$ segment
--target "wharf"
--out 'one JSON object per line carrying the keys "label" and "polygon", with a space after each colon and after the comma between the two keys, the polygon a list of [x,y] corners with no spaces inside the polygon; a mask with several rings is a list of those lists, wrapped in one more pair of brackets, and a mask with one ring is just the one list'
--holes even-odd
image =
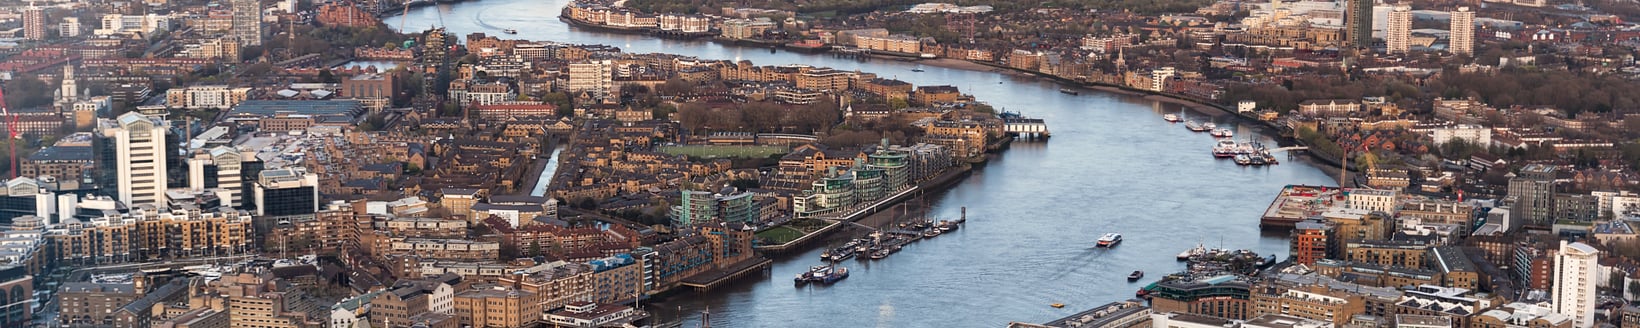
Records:
{"label": "wharf", "polygon": [[1145,305],[1145,301],[1136,299],[1109,303],[1040,325],[1035,327],[1123,327],[1148,326],[1152,309]]}
{"label": "wharf", "polygon": [[1340,189],[1335,187],[1299,185],[1288,185],[1278,194],[1260,218],[1260,228],[1268,230],[1286,230],[1294,228],[1297,223],[1306,219],[1320,214],[1333,203],[1335,196],[1340,196]]}
{"label": "wharf", "polygon": [[866,207],[855,209],[842,216],[823,219],[834,223],[812,233],[807,234],[785,244],[756,246],[755,249],[761,252],[779,253],[792,250],[800,246],[821,238],[846,222],[856,222],[883,210],[891,208],[895,204],[910,198],[920,192],[944,187],[952,184],[970,172],[972,167],[967,164],[949,169],[937,176],[878,201]]}
{"label": "wharf", "polygon": [[745,275],[754,272],[760,272],[769,267],[773,260],[761,257],[754,257],[727,267],[714,269],[694,275],[684,279],[680,283],[681,285],[694,288],[698,291],[706,291]]}

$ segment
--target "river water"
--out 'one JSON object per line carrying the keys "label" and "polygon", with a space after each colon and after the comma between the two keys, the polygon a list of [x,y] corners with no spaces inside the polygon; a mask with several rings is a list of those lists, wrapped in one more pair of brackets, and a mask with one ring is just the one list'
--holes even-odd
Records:
{"label": "river water", "polygon": [[[617,46],[630,53],[666,52],[712,59],[745,59],[761,65],[804,64],[875,73],[920,85],[954,85],[997,107],[1046,120],[1054,136],[1047,142],[1018,142],[948,191],[927,196],[933,217],[956,218],[960,207],[967,206],[969,223],[959,231],[912,245],[888,259],[874,262],[847,261],[852,277],[829,287],[793,288],[791,277],[818,263],[819,248],[777,258],[767,277],[752,277],[706,293],[685,292],[649,308],[661,319],[682,321],[684,327],[698,327],[702,311],[709,310],[713,327],[998,327],[1012,321],[1042,323],[1105,303],[1130,298],[1142,284],[1183,268],[1172,257],[1197,243],[1286,255],[1288,246],[1285,234],[1260,234],[1257,218],[1282,186],[1290,184],[1334,185],[1334,180],[1299,158],[1284,156],[1282,165],[1253,168],[1210,157],[1213,138],[1161,120],[1164,113],[1180,113],[1179,106],[1128,96],[1083,89],[1080,96],[1060,93],[1054,82],[991,72],[959,70],[888,60],[862,62],[819,55],[727,46],[705,41],[682,41],[573,28],[555,18],[567,0],[484,0],[414,9],[402,21],[417,30],[440,24],[459,37],[476,31],[499,36],[504,28],[518,29],[519,35],[502,37]],[[1219,118],[1218,125],[1236,130],[1238,138],[1256,137],[1274,145],[1257,125]],[[1121,232],[1127,240],[1115,249],[1095,249],[1092,242],[1106,232]],[[1138,284],[1124,279],[1133,270],[1145,270],[1149,276]],[[1209,113],[1185,112],[1186,117],[1206,121]],[[396,16],[384,20],[397,27],[402,19]],[[1049,307],[1050,303],[1065,303],[1063,310]]]}

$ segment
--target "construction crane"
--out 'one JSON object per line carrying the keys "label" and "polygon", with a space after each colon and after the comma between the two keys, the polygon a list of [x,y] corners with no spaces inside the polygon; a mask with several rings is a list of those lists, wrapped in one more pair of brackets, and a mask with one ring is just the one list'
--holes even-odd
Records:
{"label": "construction crane", "polygon": [[11,179],[16,179],[16,115],[12,115],[10,105],[5,104],[5,90],[0,89],[0,116],[5,116],[5,129],[8,133],[7,144],[10,144],[11,151],[10,155],[11,159]]}
{"label": "construction crane", "polygon": [[18,176],[19,164],[15,147],[15,143],[19,136],[18,128],[19,120],[18,116],[9,112],[9,107],[5,102],[3,89],[0,89],[0,115],[5,117],[8,136],[10,167],[10,177],[15,178]]}

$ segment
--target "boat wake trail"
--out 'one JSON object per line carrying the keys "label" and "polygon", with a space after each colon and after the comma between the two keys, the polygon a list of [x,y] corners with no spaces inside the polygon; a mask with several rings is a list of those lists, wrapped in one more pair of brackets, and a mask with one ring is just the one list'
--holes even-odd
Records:
{"label": "boat wake trail", "polygon": [[487,24],[482,18],[492,7],[485,7],[485,8],[476,12],[472,17],[472,21],[477,25],[484,28],[489,29],[499,29],[498,27],[491,25]]}

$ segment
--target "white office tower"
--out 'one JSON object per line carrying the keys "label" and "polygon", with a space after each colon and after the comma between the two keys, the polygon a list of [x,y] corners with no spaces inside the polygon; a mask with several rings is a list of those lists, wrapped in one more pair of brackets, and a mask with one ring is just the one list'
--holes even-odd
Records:
{"label": "white office tower", "polygon": [[1572,317],[1574,328],[1592,328],[1595,323],[1594,312],[1596,304],[1597,271],[1599,267],[1598,260],[1599,251],[1587,244],[1562,240],[1559,251],[1555,258],[1552,290],[1553,294],[1553,308],[1555,312]]}
{"label": "white office tower", "polygon": [[99,182],[106,193],[129,206],[144,204],[165,205],[165,191],[167,187],[166,136],[169,127],[166,121],[134,112],[129,112],[114,119],[101,119],[97,127],[100,145],[94,146],[94,151],[99,151]]}

